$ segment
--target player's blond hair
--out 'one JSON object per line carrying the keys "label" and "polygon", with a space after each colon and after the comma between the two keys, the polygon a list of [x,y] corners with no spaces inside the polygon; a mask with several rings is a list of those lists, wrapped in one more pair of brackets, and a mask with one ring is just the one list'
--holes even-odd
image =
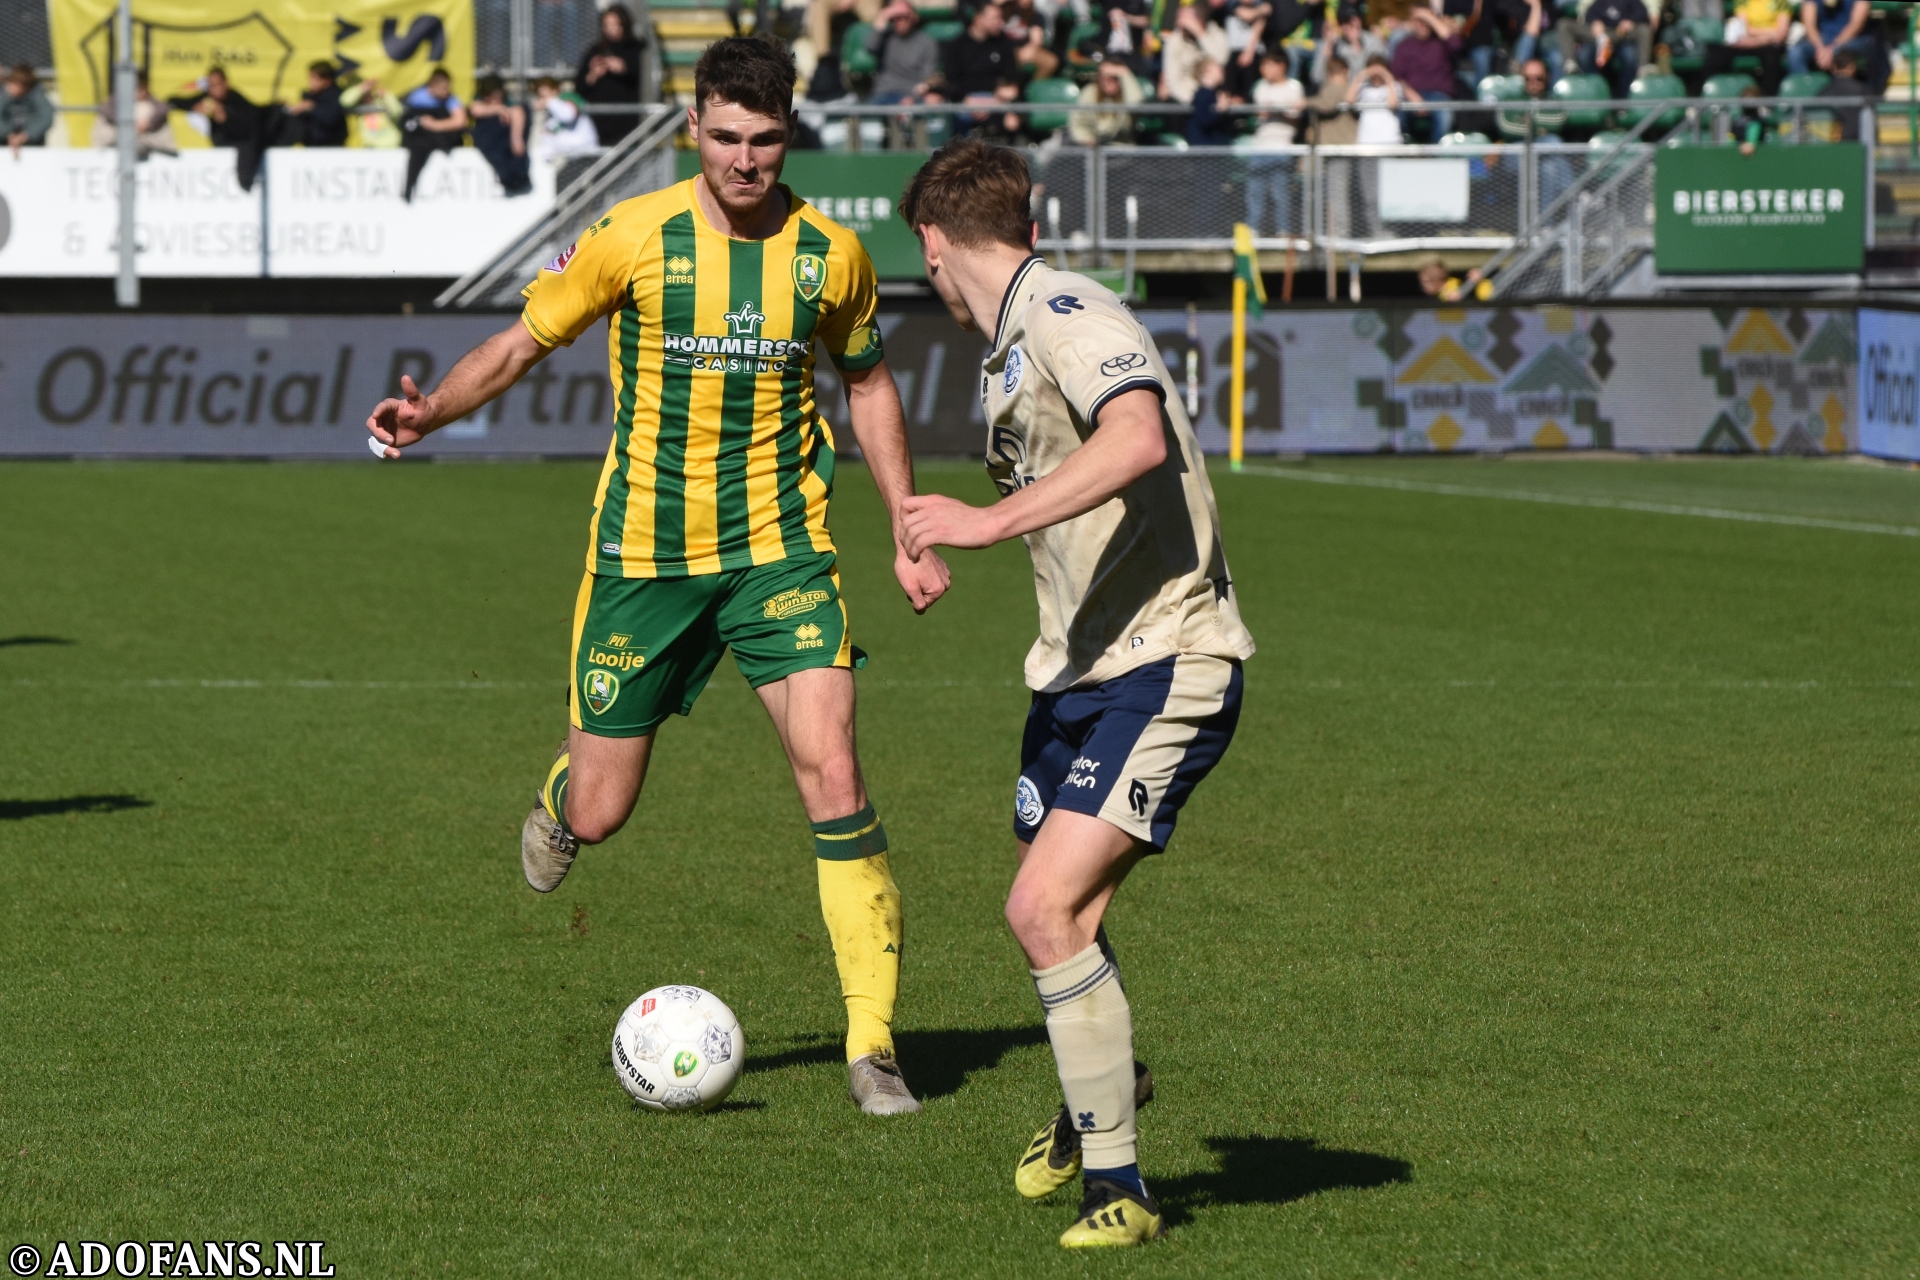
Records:
{"label": "player's blond hair", "polygon": [[911,179],[904,192],[899,208],[909,227],[936,226],[957,246],[974,248],[999,242],[1025,251],[1032,245],[1031,178],[1024,156],[1014,150],[963,137],[940,147]]}

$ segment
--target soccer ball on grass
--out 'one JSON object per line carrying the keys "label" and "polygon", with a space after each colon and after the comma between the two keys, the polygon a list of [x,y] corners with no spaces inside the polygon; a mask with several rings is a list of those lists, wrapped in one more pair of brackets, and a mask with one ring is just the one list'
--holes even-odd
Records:
{"label": "soccer ball on grass", "polygon": [[617,1023],[612,1044],[612,1062],[623,1084],[641,1106],[656,1111],[705,1110],[721,1102],[737,1084],[745,1058],[744,1035],[734,1014],[720,999],[698,987],[669,984],[646,992],[626,1009]]}

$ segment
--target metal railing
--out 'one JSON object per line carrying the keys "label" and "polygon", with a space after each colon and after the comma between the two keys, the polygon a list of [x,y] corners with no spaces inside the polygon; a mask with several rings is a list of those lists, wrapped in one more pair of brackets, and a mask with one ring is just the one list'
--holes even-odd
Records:
{"label": "metal railing", "polygon": [[452,285],[435,299],[438,307],[468,308],[509,304],[540,264],[550,260],[577,237],[585,223],[613,203],[669,185],[673,182],[673,145],[685,115],[677,106],[655,104],[641,108],[642,123],[557,194],[555,204],[496,256]]}
{"label": "metal railing", "polygon": [[[1239,145],[1222,147],[1065,142],[1066,128],[1028,149],[1042,252],[1073,265],[1160,269],[1218,269],[1213,258],[1231,251],[1234,223],[1250,224],[1258,250],[1294,253],[1325,271],[1329,298],[1342,265],[1357,301],[1361,264],[1387,254],[1487,255],[1482,269],[1502,298],[1583,297],[1610,292],[1650,253],[1653,241],[1652,173],[1658,132],[1665,142],[1724,139],[1740,112],[1766,113],[1785,145],[1813,145],[1815,116],[1863,109],[1862,136],[1873,137],[1872,104],[1748,98],[1602,102],[1406,103],[1407,116],[1450,110],[1459,122],[1521,131],[1520,140],[1487,142],[1455,136],[1441,145]],[[525,279],[607,205],[673,181],[673,143],[683,117],[656,106],[638,130],[563,189],[556,207],[501,255],[442,294],[443,307],[508,305]],[[1175,104],[944,104],[907,107],[801,103],[802,110],[857,120],[945,121],[978,110],[1055,120],[1079,112],[1146,119],[1188,112]],[[1571,113],[1629,115],[1633,127],[1583,143],[1560,142],[1547,126]],[[1428,181],[1449,187],[1453,206],[1423,208],[1406,190]],[[1241,107],[1231,115],[1272,116],[1271,110]]]}

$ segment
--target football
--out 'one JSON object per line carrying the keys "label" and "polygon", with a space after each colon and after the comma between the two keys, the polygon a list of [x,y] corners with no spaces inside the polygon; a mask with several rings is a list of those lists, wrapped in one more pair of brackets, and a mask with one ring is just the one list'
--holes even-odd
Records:
{"label": "football", "polygon": [[745,1055],[744,1036],[736,1016],[718,997],[698,987],[669,984],[646,992],[627,1008],[616,1025],[612,1047],[612,1062],[624,1086],[642,1107],[658,1111],[705,1110],[719,1103],[732,1091],[740,1075]]}

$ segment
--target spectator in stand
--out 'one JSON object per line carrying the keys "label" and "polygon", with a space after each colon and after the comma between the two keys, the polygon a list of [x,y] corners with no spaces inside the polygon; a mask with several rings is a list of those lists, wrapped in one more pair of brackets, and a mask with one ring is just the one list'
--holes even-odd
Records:
{"label": "spectator in stand", "polygon": [[1631,83],[1638,73],[1641,37],[1650,30],[1650,18],[1644,0],[1592,0],[1585,14],[1590,38],[1581,48],[1578,60],[1583,71],[1607,76],[1616,97],[1626,97]]}
{"label": "spectator in stand", "polygon": [[1159,95],[1163,100],[1190,106],[1199,87],[1199,70],[1208,60],[1223,65],[1229,56],[1224,29],[1208,21],[1207,12],[1197,4],[1187,3],[1177,9],[1173,29],[1163,38]]}
{"label": "spectator in stand", "polygon": [[1103,61],[1119,61],[1135,72],[1144,71],[1147,65],[1145,39],[1151,16],[1148,0],[1105,0],[1105,14],[1106,30],[1100,50]]}
{"label": "spectator in stand", "polygon": [[992,101],[1001,79],[1018,76],[1018,46],[1005,34],[1003,13],[996,3],[985,3],[974,10],[965,31],[948,45],[945,58],[944,78],[948,95],[954,100]]}
{"label": "spectator in stand", "polygon": [[[996,112],[988,116],[984,122],[975,129],[975,135],[987,141],[1006,146],[1024,146],[1036,141],[1025,114],[1013,112]],[[994,99],[997,103],[1012,104],[1022,101],[1022,86],[1016,78],[1005,78],[996,87]]]}
{"label": "spectator in stand", "polygon": [[[600,39],[587,50],[575,75],[576,92],[587,102],[596,105],[627,105],[639,102],[641,65],[646,43],[634,34],[632,14],[625,4],[617,2],[607,6],[600,16]],[[594,115],[599,138],[607,146],[615,145],[638,125],[638,113],[608,112]]]}
{"label": "spectator in stand", "polygon": [[1237,104],[1237,100],[1226,87],[1226,73],[1222,64],[1209,60],[1201,65],[1198,75],[1198,85],[1191,103],[1192,111],[1185,122],[1185,138],[1190,146],[1228,146],[1234,142],[1237,130],[1236,118],[1221,109]]}
{"label": "spectator in stand", "polygon": [[398,98],[384,87],[376,77],[368,77],[342,91],[341,103],[353,120],[357,122],[361,147],[368,149],[395,149],[403,145],[400,123],[405,111]]}
{"label": "spectator in stand", "polygon": [[188,123],[217,147],[232,147],[236,152],[236,172],[242,190],[251,190],[267,141],[268,114],[232,87],[223,68],[215,65],[193,86],[194,92],[169,100],[171,105],[188,112]]}
{"label": "spectator in stand", "polygon": [[806,21],[807,37],[816,54],[816,63],[808,84],[807,99],[816,102],[830,102],[839,100],[854,92],[839,62],[839,51],[847,31],[857,22],[875,22],[881,7],[881,0],[809,0]]}
{"label": "spectator in stand", "polygon": [[[1341,55],[1329,58],[1318,92],[1309,102],[1315,144],[1322,146],[1352,146],[1358,143],[1358,118],[1353,112],[1340,110],[1349,100],[1349,91],[1353,77],[1349,63]],[[1346,238],[1360,233],[1352,218],[1352,186],[1355,176],[1355,164],[1350,156],[1329,156],[1322,159],[1327,205],[1327,233],[1337,238]]]}
{"label": "spectator in stand", "polygon": [[1580,46],[1586,38],[1585,29],[1580,19],[1582,0],[1540,0],[1542,11],[1542,55],[1547,61],[1553,77],[1556,81],[1564,75],[1577,69]]}
{"label": "spectator in stand", "polygon": [[1487,13],[1496,33],[1509,52],[1508,64],[1517,74],[1527,61],[1540,57],[1546,59],[1550,71],[1557,71],[1559,60],[1557,45],[1551,40],[1542,41],[1546,28],[1546,4],[1541,0],[1487,0]]}
{"label": "spectator in stand", "polygon": [[283,107],[278,141],[283,145],[304,145],[310,147],[344,147],[347,140],[347,117],[337,82],[337,71],[331,62],[317,61],[309,65],[307,89],[300,99]]}
{"label": "spectator in stand", "polygon": [[[1462,47],[1462,41],[1448,20],[1423,3],[1409,10],[1406,21],[1407,33],[1391,54],[1391,70],[1408,99],[1426,102],[1452,101],[1458,91],[1452,58]],[[1410,120],[1424,114],[1427,124],[1429,141],[1436,142],[1451,130],[1453,111],[1444,109],[1427,113],[1407,113]],[[1614,2],[1618,0],[1595,0],[1596,4]]]}
{"label": "spectator in stand", "polygon": [[1346,68],[1340,90],[1343,95],[1353,76],[1362,71],[1371,57],[1388,55],[1385,42],[1363,25],[1361,8],[1358,4],[1341,4],[1337,12],[1337,23],[1325,32],[1316,52],[1310,75],[1314,83],[1324,86],[1329,78],[1331,64],[1337,60]]}
{"label": "spectator in stand", "polygon": [[1455,58],[1457,83],[1464,89],[1463,97],[1471,99],[1477,91],[1479,81],[1491,73],[1496,49],[1493,38],[1494,24],[1487,10],[1492,0],[1439,0],[1438,9],[1452,24],[1461,41],[1461,47]]}
{"label": "spectator in stand", "polygon": [[1859,108],[1871,94],[1871,88],[1859,77],[1860,65],[1855,54],[1843,48],[1833,54],[1830,66],[1832,78],[1819,92],[1821,98],[1850,100],[1837,111],[1841,141],[1859,141],[1861,120]]}
{"label": "spectator in stand", "polygon": [[1060,57],[1051,50],[1048,41],[1052,23],[1050,15],[1042,12],[1033,0],[1009,0],[1001,5],[1006,36],[1019,47],[1018,62],[1034,78],[1049,78],[1060,68]]}
{"label": "spectator in stand", "polygon": [[[1547,208],[1571,184],[1573,177],[1571,163],[1564,154],[1542,154],[1536,160],[1539,179],[1541,208]],[[1550,74],[1546,62],[1541,57],[1531,57],[1519,66],[1526,97],[1529,101],[1543,103],[1550,100]],[[1563,108],[1536,111],[1530,116],[1533,142],[1556,144],[1563,142],[1561,131],[1566,125],[1567,111]],[[1525,142],[1528,136],[1529,117],[1516,112],[1495,112],[1496,125],[1504,141]]]}
{"label": "spectator in stand", "polygon": [[1292,155],[1259,155],[1265,149],[1291,147],[1296,139],[1306,98],[1302,84],[1291,76],[1287,55],[1272,49],[1261,57],[1260,78],[1253,87],[1252,104],[1271,110],[1260,116],[1251,140],[1254,154],[1249,161],[1249,174],[1246,187],[1247,220],[1256,236],[1266,234],[1265,214],[1269,206],[1273,209],[1276,234],[1291,234],[1292,192],[1296,161]]}
{"label": "spectator in stand", "polygon": [[594,119],[583,110],[581,101],[574,95],[563,94],[557,81],[550,77],[543,77],[536,82],[530,127],[530,150],[537,160],[556,162],[567,156],[596,151],[600,144]]}
{"label": "spectator in stand", "polygon": [[1230,57],[1226,65],[1227,88],[1237,96],[1242,96],[1249,91],[1253,80],[1257,78],[1257,61],[1274,7],[1268,0],[1231,0],[1226,10],[1224,26]]}
{"label": "spectator in stand", "polygon": [[443,67],[435,67],[426,83],[403,98],[403,145],[409,153],[402,199],[410,202],[421,172],[433,154],[459,148],[470,119],[464,105],[453,92],[449,73]]}
{"label": "spectator in stand", "polygon": [[[1120,111],[1075,111],[1070,114],[1068,132],[1072,142],[1084,146],[1132,143],[1135,131],[1135,118],[1131,113]],[[1122,61],[1114,58],[1102,62],[1093,81],[1082,88],[1078,101],[1086,105],[1114,104],[1139,105],[1145,96],[1137,79]]]}
{"label": "spectator in stand", "polygon": [[1764,96],[1777,95],[1785,70],[1784,62],[1792,19],[1792,0],[1742,0],[1726,23],[1725,42],[1708,43],[1704,57],[1704,74],[1708,77],[1733,71],[1736,57],[1754,57],[1760,61],[1759,85]]}
{"label": "spectator in stand", "polygon": [[[168,104],[157,101],[150,94],[145,73],[137,74],[134,113],[137,159],[144,160],[151,154],[177,155],[177,145],[168,122]],[[99,106],[92,130],[92,140],[95,147],[112,148],[117,144],[117,107],[110,94]],[[242,188],[250,187],[253,175],[243,156],[241,163]],[[254,155],[254,165],[257,169],[257,150]]]}
{"label": "spectator in stand", "polygon": [[55,119],[55,114],[31,66],[23,63],[12,68],[6,82],[4,101],[0,101],[0,132],[4,133],[8,145],[16,157],[22,147],[42,147]]}
{"label": "spectator in stand", "polygon": [[938,45],[922,28],[919,13],[909,0],[893,0],[880,12],[865,39],[866,48],[874,57],[878,66],[868,101],[885,105],[943,101],[937,87],[941,80],[941,57]]}
{"label": "spectator in stand", "polygon": [[1879,50],[1876,39],[1865,30],[1872,10],[1868,0],[1803,0],[1800,6],[1800,17],[1805,37],[1789,49],[1789,65],[1793,73],[1800,74],[1813,70],[1832,71],[1836,55],[1843,51],[1854,55],[1857,67],[1877,69]]}
{"label": "spectator in stand", "polygon": [[523,106],[508,102],[504,84],[497,75],[489,75],[477,83],[474,100],[469,108],[473,145],[490,164],[509,198],[531,192],[527,138],[527,112]]}
{"label": "spectator in stand", "polygon": [[1360,75],[1349,85],[1345,101],[1358,109],[1356,141],[1359,145],[1396,145],[1404,140],[1398,112],[1402,104],[1401,87],[1384,57],[1376,55],[1370,59]]}

